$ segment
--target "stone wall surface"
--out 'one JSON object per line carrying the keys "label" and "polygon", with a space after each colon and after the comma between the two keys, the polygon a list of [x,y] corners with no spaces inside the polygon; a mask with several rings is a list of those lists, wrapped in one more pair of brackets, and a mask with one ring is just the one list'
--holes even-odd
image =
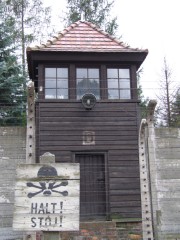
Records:
{"label": "stone wall surface", "polygon": [[[152,200],[153,214],[155,226],[155,240],[171,240],[180,239],[180,170],[180,129],[160,128],[156,129],[150,129],[147,136],[148,140],[149,164]],[[19,232],[14,232],[12,228],[14,197],[15,173],[17,164],[21,163],[25,163],[26,151],[26,129],[21,127],[1,127],[0,130],[0,203],[0,240],[17,240],[22,239],[23,233]],[[125,225],[116,225],[118,234],[115,236],[115,231],[110,238],[125,239],[131,229]],[[95,239],[108,239],[100,236]],[[85,239],[85,235],[80,237]],[[136,232],[140,233],[140,229]]]}
{"label": "stone wall surface", "polygon": [[0,240],[22,239],[22,233],[18,232],[14,232],[12,228],[13,211],[14,201],[14,190],[16,169],[16,165],[20,163],[25,163],[26,155],[26,149],[25,151],[26,143],[26,128],[20,127],[0,127]]}
{"label": "stone wall surface", "polygon": [[[176,128],[155,128],[154,135],[154,139],[151,139],[151,142],[154,141],[154,159],[150,159],[151,170],[150,172],[152,188],[152,196],[157,199],[152,199],[154,212],[154,217],[156,224],[155,228],[156,230],[156,235],[158,239],[163,240],[170,239],[174,240],[176,239],[180,239],[180,175],[180,129]],[[148,150],[152,152],[152,148]]]}

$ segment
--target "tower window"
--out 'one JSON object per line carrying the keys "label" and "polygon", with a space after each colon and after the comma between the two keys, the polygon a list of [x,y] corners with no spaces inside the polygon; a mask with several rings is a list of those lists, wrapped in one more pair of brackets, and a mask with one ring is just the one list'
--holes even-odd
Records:
{"label": "tower window", "polygon": [[108,99],[131,99],[130,82],[130,73],[129,69],[112,68],[108,68],[107,71],[108,92]]}
{"label": "tower window", "polygon": [[68,68],[45,68],[45,98],[48,99],[68,99]]}
{"label": "tower window", "polygon": [[81,99],[84,94],[86,93],[90,93],[94,94],[97,99],[100,99],[100,92],[99,75],[99,69],[97,68],[77,68],[76,71],[76,87],[77,99]]}

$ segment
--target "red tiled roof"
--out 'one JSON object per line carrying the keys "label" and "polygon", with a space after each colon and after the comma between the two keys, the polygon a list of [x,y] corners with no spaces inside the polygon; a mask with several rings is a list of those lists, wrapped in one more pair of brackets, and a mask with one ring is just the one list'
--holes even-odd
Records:
{"label": "red tiled roof", "polygon": [[80,21],[79,21],[75,23],[71,25],[62,32],[60,32],[55,38],[54,36],[52,40],[48,40],[46,44],[43,44],[39,46],[33,47],[29,47],[28,46],[27,51],[44,51],[55,52],[59,51],[72,52],[136,52],[147,51],[128,47],[122,42],[111,36],[100,29],[99,29],[93,24],[88,22]]}

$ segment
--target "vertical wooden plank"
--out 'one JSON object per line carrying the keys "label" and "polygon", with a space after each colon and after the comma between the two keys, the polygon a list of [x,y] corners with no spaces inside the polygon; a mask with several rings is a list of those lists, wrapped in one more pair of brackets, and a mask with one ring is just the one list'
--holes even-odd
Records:
{"label": "vertical wooden plank", "polygon": [[100,70],[100,87],[101,95],[101,99],[107,99],[108,97],[107,81],[107,76],[106,65],[101,65]]}
{"label": "vertical wooden plank", "polygon": [[36,117],[35,122],[36,122],[35,131],[35,145],[36,143],[35,152],[35,161],[36,163],[39,162],[39,155],[40,157],[39,151],[40,153],[39,149],[40,149],[39,145],[39,141],[40,135],[39,136],[40,130],[39,132],[40,126],[39,116],[40,114],[40,103],[38,102],[36,102],[35,109],[35,119]]}
{"label": "vertical wooden plank", "polygon": [[137,90],[137,75],[136,73],[137,69],[135,65],[132,65],[130,71],[131,69],[131,99],[135,99],[136,100],[138,99]]}
{"label": "vertical wooden plank", "polygon": [[[46,153],[44,155],[40,156],[40,163],[55,163],[55,156],[54,154]],[[44,239],[42,240],[59,240],[59,232],[43,232],[43,237]]]}
{"label": "vertical wooden plank", "polygon": [[76,99],[76,75],[75,66],[74,64],[70,64],[69,69],[69,99]]}
{"label": "vertical wooden plank", "polygon": [[44,99],[45,97],[45,73],[44,66],[41,64],[39,64],[38,67],[38,99]]}

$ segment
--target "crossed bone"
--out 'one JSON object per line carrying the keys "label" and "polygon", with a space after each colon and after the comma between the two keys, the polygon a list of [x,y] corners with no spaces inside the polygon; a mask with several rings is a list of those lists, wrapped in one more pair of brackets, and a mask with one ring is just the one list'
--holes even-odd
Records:
{"label": "crossed bone", "polygon": [[27,186],[30,187],[34,187],[38,189],[39,189],[41,190],[33,193],[32,192],[27,195],[30,199],[31,198],[41,193],[42,191],[44,195],[51,195],[52,192],[55,192],[67,197],[68,193],[67,191],[61,191],[63,192],[59,191],[53,189],[63,186],[67,186],[68,185],[68,181],[64,181],[59,184],[55,185],[57,183],[55,182],[50,182],[48,188],[46,186],[46,182],[39,182],[40,186],[38,186],[34,184],[31,182],[27,182]]}

